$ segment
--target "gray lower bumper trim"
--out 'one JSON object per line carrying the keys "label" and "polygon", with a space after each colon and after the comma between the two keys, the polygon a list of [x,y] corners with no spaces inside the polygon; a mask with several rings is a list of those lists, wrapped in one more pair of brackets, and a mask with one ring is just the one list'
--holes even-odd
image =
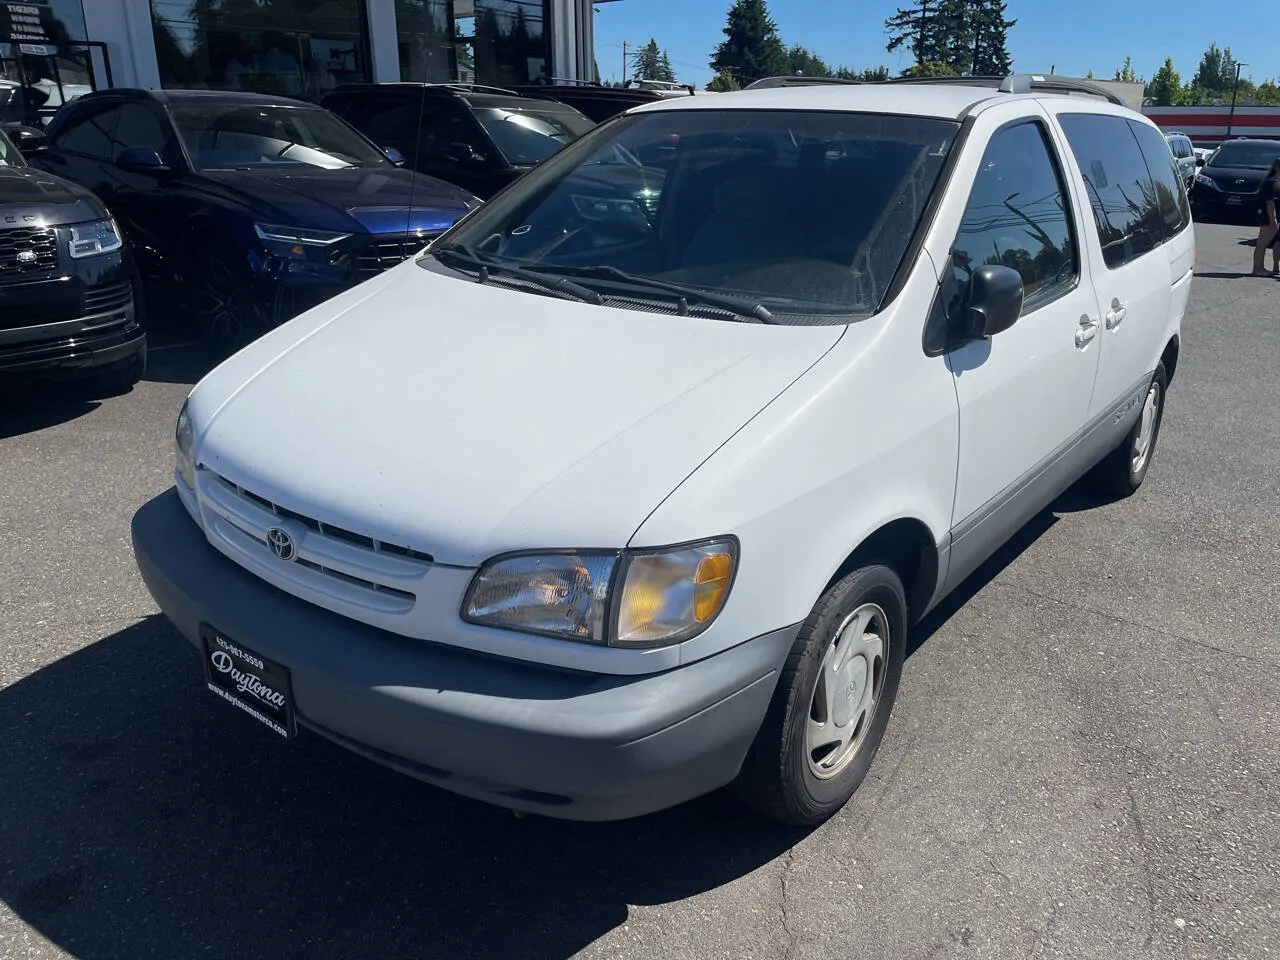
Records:
{"label": "gray lower bumper trim", "polygon": [[299,723],[348,748],[422,780],[486,801],[570,819],[620,819],[671,806],[724,785],[735,776],[764,715],[799,625],[764,634],[719,655],[660,674],[637,677],[573,673],[491,658],[397,636],[330,613],[275,589],[220,555],[207,543],[172,490],[145,505],[133,519],[133,543],[138,566],[157,604],[191,642],[196,643],[204,622],[290,669]]}

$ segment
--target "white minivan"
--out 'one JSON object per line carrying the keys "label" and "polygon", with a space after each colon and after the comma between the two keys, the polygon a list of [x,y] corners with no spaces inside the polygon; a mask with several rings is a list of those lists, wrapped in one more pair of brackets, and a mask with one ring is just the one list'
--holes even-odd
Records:
{"label": "white minivan", "polygon": [[270,332],[213,370],[192,391],[177,420],[175,486],[135,515],[132,538],[140,571],[160,607],[199,652],[208,689],[286,738],[305,728],[416,778],[494,804],[571,819],[616,819],[648,813],[730,784],[749,804],[783,821],[810,825],[834,814],[864,779],[887,726],[911,627],[1019,528],[1085,473],[1115,496],[1136,491],[1150,467],[1190,287],[1195,247],[1185,190],[1160,130],[1095,88],[1017,77],[995,82],[794,86],[670,100],[631,110],[550,158],[407,262]]}

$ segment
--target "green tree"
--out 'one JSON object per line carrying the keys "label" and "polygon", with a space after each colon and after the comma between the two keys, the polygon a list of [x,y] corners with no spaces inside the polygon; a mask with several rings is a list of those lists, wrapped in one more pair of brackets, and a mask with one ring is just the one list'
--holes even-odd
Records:
{"label": "green tree", "polygon": [[676,79],[668,57],[658,46],[655,39],[652,38],[642,47],[631,57],[631,65],[634,78],[640,80],[652,80],[674,82]]}
{"label": "green tree", "polygon": [[[1005,76],[1012,72],[1013,61],[1008,51],[1008,31],[1017,24],[1017,19],[1006,19],[1007,3],[1002,0],[970,0],[968,13],[972,47],[970,62],[970,70],[974,76]],[[959,66],[953,61],[952,66]]]}
{"label": "green tree", "polygon": [[880,82],[887,81],[890,77],[889,67],[881,66],[859,70],[853,70],[845,66],[841,66],[835,72],[835,77],[842,80],[865,82]]}
{"label": "green tree", "polygon": [[1085,79],[1091,80],[1095,79],[1091,68],[1087,73]]}
{"label": "green tree", "polygon": [[949,65],[945,63],[924,63],[915,65],[905,70],[903,75],[909,77],[948,77],[957,75],[956,71]]}
{"label": "green tree", "polygon": [[1119,82],[1134,83],[1138,82],[1137,76],[1133,68],[1131,56],[1126,56],[1124,63],[1121,68],[1115,70],[1114,80]]}
{"label": "green tree", "polygon": [[1172,58],[1168,56],[1147,87],[1145,93],[1145,98],[1149,98],[1154,106],[1171,106],[1178,105],[1182,100],[1182,83],[1180,75],[1174,68]]}
{"label": "green tree", "polygon": [[659,60],[659,79],[665,80],[669,82],[678,82],[677,76],[674,70],[669,56],[666,50],[664,49]]}
{"label": "green tree", "polygon": [[786,72],[787,58],[785,49],[764,0],[736,0],[728,12],[726,26],[722,29],[726,39],[720,43],[710,63],[710,67],[717,72],[728,72],[742,86],[766,77],[780,75]]}
{"label": "green tree", "polygon": [[831,77],[835,74],[822,58],[800,45],[796,45],[787,50],[787,74],[810,77]]}
{"label": "green tree", "polygon": [[896,13],[885,21],[885,28],[891,37],[886,46],[887,52],[894,52],[905,46],[911,51],[915,64],[944,63],[948,61],[949,53],[944,21],[940,15],[942,4],[950,0],[914,0],[912,6],[898,9]]}
{"label": "green tree", "polygon": [[717,73],[707,86],[706,89],[712,92],[733,92],[741,89],[741,85],[737,81],[732,74],[725,71],[722,71]]}

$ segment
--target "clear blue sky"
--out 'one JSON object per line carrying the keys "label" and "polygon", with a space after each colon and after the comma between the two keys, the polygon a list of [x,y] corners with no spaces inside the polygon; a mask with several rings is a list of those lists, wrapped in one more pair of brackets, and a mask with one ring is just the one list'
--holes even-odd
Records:
{"label": "clear blue sky", "polygon": [[[1008,16],[1019,20],[1008,37],[1015,70],[1083,75],[1092,68],[1097,77],[1110,76],[1129,54],[1140,77],[1150,79],[1168,55],[1186,82],[1194,74],[1202,54],[1211,41],[1230,48],[1235,58],[1248,64],[1242,73],[1258,82],[1280,76],[1280,19],[1272,0],[1218,8],[1197,0],[1079,0],[1061,3],[1045,0],[1008,0]],[[595,18],[597,59],[603,80],[620,78],[623,41],[639,45],[652,37],[668,51],[680,81],[704,86],[712,75],[706,64],[719,41],[731,0],[620,0],[599,5]],[[909,52],[886,53],[883,22],[900,4],[878,0],[772,0],[769,6],[785,44],[804,44],[833,66],[844,64],[858,69],[884,64],[895,73],[911,63]]]}

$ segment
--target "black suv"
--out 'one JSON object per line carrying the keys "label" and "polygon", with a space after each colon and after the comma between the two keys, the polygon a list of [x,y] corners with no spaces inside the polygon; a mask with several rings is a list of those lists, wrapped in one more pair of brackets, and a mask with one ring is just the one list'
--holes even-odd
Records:
{"label": "black suv", "polygon": [[1199,168],[1189,193],[1194,213],[1202,219],[1218,217],[1253,221],[1260,208],[1259,193],[1268,169],[1273,161],[1280,157],[1280,141],[1239,138],[1223,142],[1206,165]]}
{"label": "black suv", "polygon": [[399,152],[413,169],[460,186],[486,200],[523,173],[594,127],[595,123],[567,104],[524,96],[504,89],[454,84],[395,83],[347,85],[324,96],[322,104],[351,124],[376,144]]}
{"label": "black suv", "polygon": [[146,357],[146,338],[136,302],[138,278],[118,229],[102,202],[92,193],[56,176],[27,166],[13,143],[0,131],[0,381],[31,377],[96,376],[107,390],[128,388],[142,376]]}

